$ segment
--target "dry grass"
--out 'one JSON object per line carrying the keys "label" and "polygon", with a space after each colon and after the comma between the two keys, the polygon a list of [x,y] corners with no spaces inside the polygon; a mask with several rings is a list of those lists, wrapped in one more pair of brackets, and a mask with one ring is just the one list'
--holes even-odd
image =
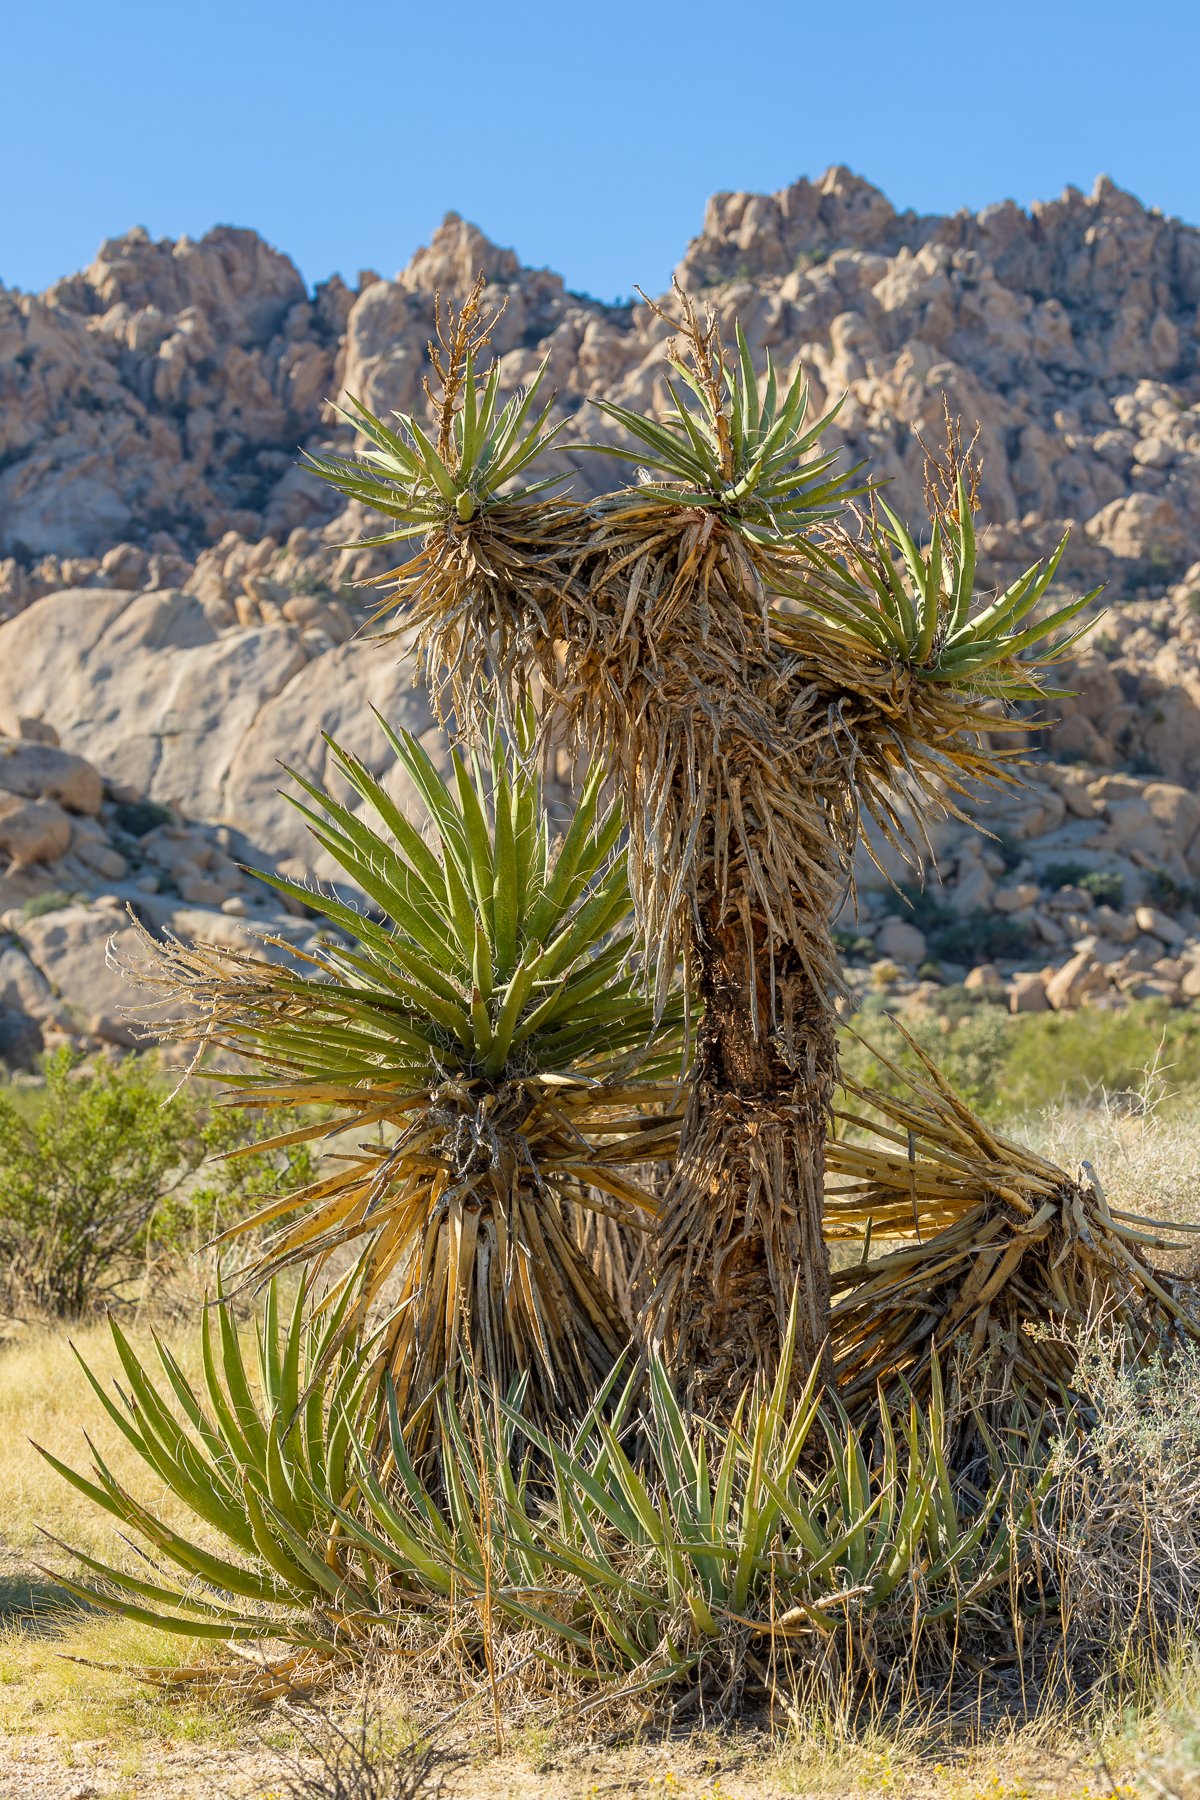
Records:
{"label": "dry grass", "polygon": [[[673,1733],[632,1714],[618,1722],[619,1742],[604,1746],[579,1719],[561,1718],[562,1697],[505,1704],[502,1756],[489,1749],[494,1727],[486,1694],[479,1693],[453,1725],[473,1760],[449,1790],[481,1800],[590,1800],[591,1795],[638,1795],[660,1800],[757,1800],[773,1796],[905,1795],[911,1800],[1030,1800],[1034,1796],[1132,1800],[1135,1794],[1194,1800],[1200,1795],[1200,1653],[1194,1626],[1199,1600],[1200,1365],[1195,1358],[1148,1377],[1122,1368],[1098,1335],[1082,1361],[1082,1381],[1106,1420],[1087,1460],[1063,1457],[1058,1496],[1062,1514],[1049,1563],[1070,1586],[1069,1630],[1121,1679],[1087,1698],[1047,1685],[1031,1722],[990,1718],[981,1697],[951,1721],[942,1712],[856,1719],[832,1694],[733,1731]],[[173,1697],[135,1682],[128,1671],[140,1663],[190,1662],[204,1651],[122,1622],[71,1612],[34,1623],[12,1615],[57,1599],[49,1584],[31,1594],[40,1523],[98,1557],[129,1557],[114,1527],[53,1480],[26,1441],[31,1435],[65,1458],[78,1460],[85,1424],[116,1473],[147,1493],[146,1473],[82,1389],[64,1330],[35,1326],[0,1347],[0,1498],[9,1624],[0,1636],[0,1794],[10,1767],[4,1756],[38,1752],[38,1768],[58,1771],[58,1785],[13,1786],[13,1794],[61,1795],[82,1770],[102,1794],[262,1794],[280,1786],[270,1745],[295,1742],[295,1720],[286,1705],[254,1715],[197,1691]],[[1115,1205],[1173,1221],[1200,1213],[1200,1116],[1099,1101],[1022,1120],[1014,1133],[1053,1161],[1087,1156]],[[413,1671],[400,1668],[383,1684],[386,1717],[402,1722],[414,1712]],[[105,1328],[88,1324],[73,1334],[97,1372],[116,1372]],[[453,1709],[453,1697],[428,1685],[419,1696],[421,1728]],[[171,1331],[173,1347],[188,1362],[196,1334]],[[337,1702],[357,1705],[357,1689]]]}
{"label": "dry grass", "polygon": [[1156,1104],[1153,1084],[1131,1102],[1099,1095],[1094,1103],[1061,1104],[1024,1119],[1016,1127],[1025,1143],[1052,1161],[1087,1161],[1101,1173],[1108,1197],[1122,1209],[1172,1223],[1189,1223],[1200,1219],[1200,1112],[1167,1113]]}
{"label": "dry grass", "polygon": [[[9,1566],[45,1559],[67,1565],[40,1534],[47,1531],[102,1559],[123,1560],[128,1552],[115,1523],[97,1509],[84,1507],[68,1487],[53,1475],[34,1447],[37,1442],[69,1463],[81,1461],[85,1428],[118,1479],[131,1481],[147,1493],[145,1466],[91,1398],[71,1344],[102,1381],[116,1378],[120,1368],[106,1323],[80,1323],[72,1327],[50,1321],[33,1323],[0,1345],[0,1551]],[[194,1329],[167,1332],[167,1340],[189,1373],[198,1372],[198,1336]],[[150,1351],[150,1328],[136,1323],[127,1329],[137,1349]],[[171,1514],[171,1497],[162,1490],[146,1498]],[[183,1514],[176,1509],[174,1522],[183,1523]]]}

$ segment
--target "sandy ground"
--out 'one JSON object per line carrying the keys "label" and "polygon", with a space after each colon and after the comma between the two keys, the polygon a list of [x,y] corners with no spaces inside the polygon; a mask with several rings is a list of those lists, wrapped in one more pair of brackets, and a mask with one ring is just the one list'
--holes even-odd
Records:
{"label": "sandy ground", "polygon": [[[842,1795],[861,1800],[1052,1800],[1120,1800],[1147,1791],[1107,1774],[1088,1757],[1043,1753],[1011,1759],[973,1756],[954,1766],[894,1767],[886,1756],[867,1754],[859,1766],[821,1769],[812,1785],[802,1768],[781,1768],[777,1760],[735,1752],[725,1764],[709,1733],[702,1751],[683,1743],[599,1751],[552,1752],[535,1767],[524,1754],[477,1754],[445,1783],[445,1800],[688,1800],[831,1800]],[[8,1800],[284,1800],[289,1796],[288,1771],[276,1753],[259,1745],[219,1748],[206,1744],[138,1746],[134,1770],[127,1748],[106,1740],[73,1744],[68,1750],[48,1734],[0,1741],[0,1798]],[[386,1788],[370,1800],[387,1800]]]}

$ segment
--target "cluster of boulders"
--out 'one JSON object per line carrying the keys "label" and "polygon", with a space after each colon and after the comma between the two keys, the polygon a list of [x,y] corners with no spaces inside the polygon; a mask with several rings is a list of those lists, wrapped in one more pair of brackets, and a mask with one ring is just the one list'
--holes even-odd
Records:
{"label": "cluster of boulders", "polygon": [[266,934],[303,945],[314,936],[314,920],[306,908],[259,881],[243,867],[244,837],[226,827],[187,818],[103,777],[90,761],[58,745],[56,732],[44,721],[24,720],[22,737],[0,737],[0,1061],[11,1067],[31,1066],[44,1051],[69,1043],[77,1048],[131,1047],[146,1035],[134,1016],[139,998],[120,965],[139,959],[134,917],[152,931],[260,952]]}
{"label": "cluster of boulders", "polygon": [[1072,759],[1089,768],[1152,770],[1178,782],[1200,787],[1200,565],[1198,561],[1160,599],[1125,602],[1102,595],[1095,627],[1056,673],[1055,684],[1069,691],[1042,709],[1052,726],[1045,739],[1056,757]]}
{"label": "cluster of boulders", "polygon": [[[1064,572],[1073,580],[1113,579],[1129,591],[1179,575],[1200,536],[1200,231],[1156,214],[1106,180],[1025,212],[1011,203],[947,217],[899,213],[864,179],[837,167],[772,195],[718,194],[679,268],[683,281],[742,323],[755,356],[809,371],[814,410],[846,397],[830,437],[888,481],[900,511],[915,513],[922,500],[922,445],[941,423],[942,397],[981,429],[988,560],[997,571],[1018,568],[1073,521],[1079,526]],[[0,289],[0,559],[0,606],[15,607],[23,578],[35,598],[52,554],[67,586],[125,542],[147,550],[158,584],[183,585],[170,558],[195,556],[233,531],[250,544],[307,529],[331,547],[349,536],[336,497],[297,465],[297,446],[351,440],[332,403],[355,394],[377,411],[419,410],[436,294],[462,294],[483,271],[490,301],[506,304],[493,341],[514,384],[546,362],[562,419],[600,395],[640,409],[664,400],[660,321],[648,305],[608,306],[568,291],[558,275],[530,268],[453,214],[393,280],[366,271],[352,290],[336,277],[309,294],[292,263],[251,232],[220,228],[199,241],[154,242],[141,230],[106,243],[88,269],[35,296]],[[563,447],[557,464],[586,493],[607,480],[612,466]],[[585,413],[569,436],[607,432],[600,415]]]}
{"label": "cluster of boulders", "polygon": [[50,594],[80,587],[132,593],[178,591],[200,598],[217,622],[247,624],[286,621],[325,634],[309,646],[314,653],[347,640],[357,627],[350,611],[361,612],[353,589],[389,566],[387,559],[376,552],[342,548],[327,543],[320,533],[296,526],[282,543],[271,537],[249,541],[233,530],[191,559],[171,547],[156,548],[121,542],[99,557],[44,555],[25,568],[13,556],[0,561],[0,624]]}
{"label": "cluster of boulders", "polygon": [[[107,939],[128,932],[127,907],[153,929],[239,944],[263,930],[301,939],[313,931],[320,899],[305,919],[244,865],[330,882],[338,875],[287,798],[281,763],[349,798],[322,735],[327,730],[383,777],[402,806],[414,804],[370,712],[375,705],[442,757],[447,746],[403,644],[386,649],[351,639],[354,602],[288,588],[311,549],[302,541],[251,547],[238,538],[200,557],[183,589],[85,586],[48,593],[0,628],[0,930],[7,932],[0,977],[0,1058],[25,1058],[63,1034],[119,1045],[133,1041],[124,978],[104,960]],[[1018,1012],[1154,997],[1180,1004],[1200,995],[1200,802],[1191,773],[1200,731],[1200,694],[1161,757],[1183,779],[1119,770],[1120,745],[1103,739],[1103,754],[1065,760],[1061,742],[1090,714],[1074,713],[1045,740],[1031,732],[1022,782],[977,797],[977,830],[952,817],[924,821],[935,857],[920,891],[917,872],[884,843],[859,859],[856,901],[838,922],[852,989],[884,989],[895,1002],[920,1004],[932,986],[959,983]],[[1179,655],[1196,653],[1196,636],[1171,635],[1179,596],[1127,607],[1116,650],[1131,663],[1139,637],[1157,628]],[[1125,731],[1128,717],[1115,706],[1088,731]],[[1090,705],[1092,675],[1076,704]]]}
{"label": "cluster of boulders", "polygon": [[394,764],[371,707],[418,734],[435,757],[445,756],[445,741],[403,655],[348,642],[353,624],[336,596],[301,593],[277,600],[269,587],[273,547],[255,558],[240,539],[200,559],[187,589],[87,586],[48,593],[0,628],[0,1063],[25,1064],[60,1041],[121,1047],[135,1043],[139,1030],[127,1015],[138,1000],[120,967],[137,949],[130,911],[151,931],[250,949],[266,934],[305,944],[320,926],[320,896],[307,908],[247,873],[247,867],[318,883],[340,877],[282,791],[289,789],[285,765],[350,799],[321,733],[326,729],[383,778],[400,805],[416,801]]}
{"label": "cluster of boulders", "polygon": [[924,1003],[932,986],[958,984],[1019,1014],[1155,998],[1173,1006],[1200,999],[1200,799],[1192,787],[1142,775],[1105,773],[1041,758],[1025,769],[1022,785],[980,800],[973,809],[979,830],[951,818],[926,823],[937,859],[923,888],[915,888],[911,868],[886,846],[874,845],[877,862],[861,856],[856,889],[839,920],[840,940],[849,957],[851,990],[884,989],[899,1001]]}

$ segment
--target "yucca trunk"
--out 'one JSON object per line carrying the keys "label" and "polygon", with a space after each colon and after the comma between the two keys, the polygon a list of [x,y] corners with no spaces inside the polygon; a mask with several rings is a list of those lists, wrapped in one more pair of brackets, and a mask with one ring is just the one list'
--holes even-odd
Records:
{"label": "yucca trunk", "polygon": [[833,1377],[829,1351],[830,1275],[822,1227],[825,1139],[838,1065],[831,1009],[789,947],[776,945],[774,955],[776,1018],[786,1020],[786,1039],[772,1023],[768,952],[760,926],[751,943],[740,918],[723,917],[714,901],[708,907],[695,955],[704,1010],[695,1072],[677,1164],[666,1196],[658,1265],[658,1300],[652,1304],[673,1364],[693,1406],[725,1417],[754,1376],[774,1378],[793,1301],[796,1307],[794,1385],[801,1385],[816,1362],[827,1382]]}

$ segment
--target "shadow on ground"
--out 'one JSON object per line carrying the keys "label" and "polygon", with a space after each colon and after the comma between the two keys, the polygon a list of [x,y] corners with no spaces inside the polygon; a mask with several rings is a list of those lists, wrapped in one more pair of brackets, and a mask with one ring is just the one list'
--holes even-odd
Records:
{"label": "shadow on ground", "polygon": [[35,1570],[0,1570],[0,1629],[14,1629],[30,1635],[53,1637],[79,1616],[92,1613],[96,1610],[55,1580]]}

